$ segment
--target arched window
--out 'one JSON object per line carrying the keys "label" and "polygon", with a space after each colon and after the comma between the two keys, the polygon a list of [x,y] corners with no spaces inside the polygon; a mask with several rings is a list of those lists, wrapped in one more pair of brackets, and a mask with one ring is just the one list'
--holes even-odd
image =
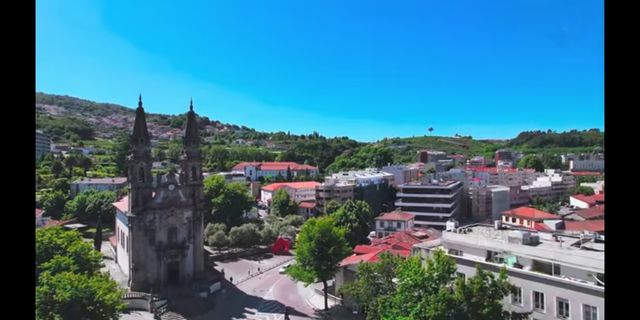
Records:
{"label": "arched window", "polygon": [[144,168],[142,167],[139,168],[138,176],[138,180],[139,182],[143,182],[144,184],[145,180],[145,175]]}
{"label": "arched window", "polygon": [[192,179],[190,180],[195,181],[199,180],[197,178],[197,171],[195,167],[192,167],[191,169]]}

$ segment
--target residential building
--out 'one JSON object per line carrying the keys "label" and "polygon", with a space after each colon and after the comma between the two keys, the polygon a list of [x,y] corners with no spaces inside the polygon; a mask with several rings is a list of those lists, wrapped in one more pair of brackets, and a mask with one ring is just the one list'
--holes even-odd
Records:
{"label": "residential building", "polygon": [[556,199],[563,196],[573,188],[574,188],[576,184],[574,176],[564,174],[556,170],[549,169],[545,171],[545,175],[537,178],[529,185],[525,185],[520,188],[523,190],[529,192],[530,198],[539,197],[546,200]]}
{"label": "residential building", "polygon": [[419,175],[420,171],[418,166],[406,165],[390,165],[388,166],[383,166],[381,171],[389,173],[394,176],[393,183],[394,186],[410,182],[419,181]]}
{"label": "residential building", "polygon": [[393,174],[376,169],[370,167],[369,169],[350,171],[335,173],[330,176],[331,179],[334,179],[339,182],[344,182],[348,183],[353,184],[357,187],[371,185],[377,185],[382,183],[386,180],[389,185],[394,185],[394,176]]}
{"label": "residential building", "polygon": [[51,152],[51,140],[50,136],[46,134],[41,130],[36,130],[35,135],[36,135],[35,148],[35,154],[36,160],[41,158],[44,155]]}
{"label": "residential building", "polygon": [[516,156],[513,151],[506,149],[500,149],[495,152],[495,162],[497,165],[499,161],[507,161],[513,164],[516,160]]}
{"label": "residential building", "polygon": [[71,184],[70,189],[71,197],[74,197],[78,194],[86,190],[90,189],[94,189],[100,191],[116,191],[121,189],[127,186],[127,177],[115,177],[113,178],[81,178],[75,181]]}
{"label": "residential building", "polygon": [[393,211],[391,212],[383,213],[379,216],[375,218],[375,233],[378,238],[382,238],[390,234],[400,231],[404,231],[409,230],[413,228],[415,219],[415,215],[409,213],[398,211]]}
{"label": "residential building", "polygon": [[482,156],[476,156],[468,160],[468,165],[471,166],[479,167],[483,167],[486,165],[486,161],[484,157]]}
{"label": "residential building", "polygon": [[415,215],[415,225],[422,227],[430,227],[443,228],[449,219],[458,219],[460,211],[461,196],[463,192],[462,183],[459,181],[445,181],[433,180],[428,182],[408,183],[399,186],[399,191],[397,194],[397,200],[395,204],[398,209],[404,212],[410,213]]}
{"label": "residential building", "polygon": [[[381,238],[373,238],[371,245],[358,245],[354,247],[352,255],[347,257],[340,262],[338,271],[335,277],[335,288],[336,292],[345,284],[352,282],[356,279],[357,266],[361,263],[373,263],[379,261],[379,256],[385,252],[405,258],[411,255],[412,246],[416,244],[422,243],[429,247],[434,247],[440,245],[440,240],[441,232],[432,228],[424,229],[415,229],[396,232]],[[352,306],[353,301],[349,296],[345,296],[343,301],[345,305]]]}
{"label": "residential building", "polygon": [[273,183],[262,187],[261,194],[261,201],[264,203],[271,203],[273,197],[278,189],[284,189],[289,195],[291,199],[298,203],[305,201],[310,201],[315,202],[316,188],[320,183],[313,181],[306,181],[304,182],[291,182]]}
{"label": "residential building", "polygon": [[327,177],[324,183],[319,184],[316,188],[316,193],[315,197],[316,203],[316,209],[320,212],[324,212],[325,207],[327,203],[333,200],[342,203],[346,202],[348,200],[354,200],[354,192],[355,184],[350,183],[345,181],[339,181],[333,178]]}
{"label": "residential building", "polygon": [[316,212],[316,202],[310,201],[301,201],[298,205],[298,214],[307,219],[313,216],[315,216]]}
{"label": "residential building", "polygon": [[235,171],[237,172],[231,171],[233,172],[223,172],[215,173],[220,176],[224,177],[226,183],[235,182],[246,182],[247,180],[244,175],[244,174],[240,172]]}
{"label": "residential building", "polygon": [[604,191],[604,180],[601,180],[594,183],[580,183],[580,187],[581,186],[589,187],[593,189],[595,194],[603,193]]}
{"label": "residential building", "polygon": [[558,215],[536,209],[532,207],[520,207],[514,209],[503,211],[501,221],[504,225],[521,228],[540,231],[549,231],[562,229],[562,218]]}
{"label": "residential building", "polygon": [[[516,291],[503,299],[504,310],[519,312],[532,312],[531,317],[535,319],[604,319],[604,243],[594,237],[583,237],[503,229],[490,225],[475,224],[442,232],[441,247],[456,263],[458,272],[468,278],[475,276],[477,264],[484,270],[497,274],[502,268],[506,268],[509,282],[515,286]],[[416,243],[413,247],[413,254],[422,257],[428,256],[435,248]]]}
{"label": "residential building", "polygon": [[599,172],[603,172],[605,168],[604,160],[571,160],[568,168],[572,171],[582,171]]}
{"label": "residential building", "polygon": [[596,205],[592,207],[584,209],[576,210],[567,215],[565,215],[565,219],[578,221],[593,220],[600,219],[604,219],[605,213],[605,205],[604,204],[600,205]]}
{"label": "residential building", "polygon": [[445,152],[432,150],[420,150],[422,151],[418,151],[418,157],[417,161],[420,162],[427,163],[432,162],[436,162],[439,160],[443,160],[447,159],[447,156]]}
{"label": "residential building", "polygon": [[268,177],[274,179],[279,176],[280,176],[286,179],[289,171],[292,177],[303,176],[313,177],[317,176],[319,172],[317,167],[304,164],[300,164],[293,162],[242,162],[232,168],[232,172],[242,172],[244,176],[252,181],[256,181],[261,177]]}
{"label": "residential building", "polygon": [[572,195],[570,197],[570,205],[575,207],[584,209],[589,208],[595,206],[599,204],[604,204],[604,193],[594,194],[595,195],[587,196],[582,194]]}
{"label": "residential building", "polygon": [[499,220],[502,212],[510,208],[510,187],[495,185],[470,187],[469,192],[471,215],[475,221],[485,221],[490,222],[495,220]]}
{"label": "residential building", "polygon": [[464,164],[465,156],[461,154],[450,154],[452,155],[447,155],[447,159],[448,158],[453,160],[453,164],[457,166],[458,165]]}

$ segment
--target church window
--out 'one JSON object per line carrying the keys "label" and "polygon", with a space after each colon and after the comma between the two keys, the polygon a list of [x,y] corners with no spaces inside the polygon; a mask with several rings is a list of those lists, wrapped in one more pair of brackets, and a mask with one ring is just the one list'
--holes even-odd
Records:
{"label": "church window", "polygon": [[170,227],[168,230],[168,243],[176,243],[177,241],[177,228],[175,227]]}

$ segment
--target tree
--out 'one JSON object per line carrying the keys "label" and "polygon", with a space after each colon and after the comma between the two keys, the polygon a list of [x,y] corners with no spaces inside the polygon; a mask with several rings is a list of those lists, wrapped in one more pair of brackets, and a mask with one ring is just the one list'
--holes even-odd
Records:
{"label": "tree", "polygon": [[455,319],[472,320],[512,319],[512,315],[502,309],[502,299],[513,291],[514,287],[508,282],[506,269],[502,268],[497,278],[492,273],[481,269],[479,265],[476,265],[476,272],[475,276],[466,281],[461,278],[456,281],[454,294],[459,308]]}
{"label": "tree", "polygon": [[324,212],[326,215],[330,215],[337,211],[342,205],[341,203],[335,200],[330,200],[325,206]]}
{"label": "tree", "polygon": [[56,179],[57,178],[58,178],[63,171],[64,170],[64,166],[61,160],[57,157],[51,162],[51,171]]}
{"label": "tree", "polygon": [[380,255],[380,260],[376,263],[362,263],[358,265],[356,280],[343,286],[340,290],[345,293],[351,296],[363,306],[367,320],[373,320],[380,319],[380,314],[378,313],[379,303],[379,298],[386,296],[395,292],[395,284],[393,280],[396,274],[396,269],[402,260],[399,256],[393,255],[387,252]]}
{"label": "tree", "polygon": [[289,215],[296,214],[298,209],[298,205],[292,200],[291,200],[289,195],[285,189],[278,189],[275,193],[272,199],[271,210],[271,214],[283,217]]}
{"label": "tree", "polygon": [[225,184],[223,176],[216,175],[205,178],[204,185],[205,210],[212,213],[206,220],[224,223],[227,228],[240,225],[242,222],[244,213],[252,208],[254,201],[243,183],[235,182]]}
{"label": "tree", "polygon": [[226,234],[221,230],[217,230],[214,234],[207,238],[208,240],[208,244],[211,246],[220,250],[225,247],[229,245],[230,241]]}
{"label": "tree", "polygon": [[324,309],[328,310],[327,293],[327,281],[335,276],[338,269],[339,262],[351,252],[345,239],[346,230],[342,228],[336,227],[331,217],[324,217],[320,218],[311,218],[303,225],[301,230],[296,239],[296,263],[287,270],[287,273],[296,280],[302,281],[308,284],[312,283],[317,279],[323,283],[324,289]]}
{"label": "tree", "polygon": [[260,232],[260,239],[262,244],[266,245],[273,244],[274,242],[277,238],[279,234],[278,229],[277,229],[273,226],[264,226]]}
{"label": "tree", "polygon": [[535,171],[540,172],[544,171],[544,166],[542,162],[538,156],[533,154],[531,155],[527,155],[522,158],[518,163],[518,167],[520,168],[524,168],[535,169]]}
{"label": "tree", "polygon": [[352,248],[356,245],[366,243],[368,235],[370,231],[370,224],[373,218],[370,206],[366,202],[359,200],[349,200],[335,212],[331,215],[337,227],[344,227],[346,231],[346,240]]}
{"label": "tree", "polygon": [[73,167],[79,164],[79,160],[77,156],[76,155],[72,155],[70,154],[64,159],[64,163],[65,167],[69,170],[69,177],[72,177],[73,175]]}
{"label": "tree", "polygon": [[572,195],[581,194],[588,196],[592,195],[596,194],[595,193],[592,187],[584,186],[576,186],[571,192]]}
{"label": "tree", "polygon": [[120,134],[116,137],[114,147],[114,161],[116,166],[116,170],[118,175],[127,175],[127,167],[126,160],[131,151],[131,140],[130,135],[126,134]]}
{"label": "tree", "polygon": [[65,205],[67,198],[63,192],[59,191],[51,191],[45,193],[41,195],[40,201],[42,208],[46,211],[48,215],[54,219],[59,219],[64,211]]}
{"label": "tree", "polygon": [[204,233],[205,239],[208,239],[215,234],[220,231],[221,231],[226,234],[226,226],[222,223],[208,223],[205,229]]}
{"label": "tree", "polygon": [[113,220],[113,208],[112,204],[116,199],[116,194],[111,191],[100,191],[93,189],[89,189],[80,193],[73,199],[66,204],[65,210],[68,215],[75,217],[84,222],[95,221],[100,217],[104,223],[111,223]]}
{"label": "tree", "polygon": [[286,173],[286,181],[292,181],[292,174],[291,169],[288,165]]}
{"label": "tree", "polygon": [[45,272],[40,278],[40,283],[36,288],[36,319],[93,319],[97,320],[118,319],[120,314],[125,308],[122,298],[124,291],[117,286],[116,282],[112,280],[105,274],[91,275],[69,272],[64,272],[53,275]]}
{"label": "tree", "polygon": [[87,157],[82,157],[82,158],[80,161],[80,165],[82,168],[84,172],[84,176],[86,176],[88,170],[91,169],[91,168],[93,164],[91,158]]}
{"label": "tree", "polygon": [[255,224],[251,223],[248,223],[241,226],[231,228],[229,233],[230,245],[233,247],[239,247],[243,248],[250,247],[259,243],[260,241],[260,235],[257,228]]}
{"label": "tree", "polygon": [[95,251],[89,243],[83,241],[80,235],[77,231],[67,231],[60,227],[53,227],[49,228],[44,228],[36,230],[36,272],[46,271],[46,263],[50,261],[57,256],[69,257],[77,268],[76,272],[82,273],[93,274],[99,271],[102,264],[102,257],[100,253]]}
{"label": "tree", "polygon": [[549,169],[561,169],[562,167],[562,161],[560,156],[553,154],[544,153],[542,157],[542,161],[544,168]]}
{"label": "tree", "polygon": [[70,187],[69,180],[65,178],[59,178],[54,180],[53,180],[50,185],[51,185],[52,191],[57,192],[55,191],[59,191],[66,195],[70,192]]}

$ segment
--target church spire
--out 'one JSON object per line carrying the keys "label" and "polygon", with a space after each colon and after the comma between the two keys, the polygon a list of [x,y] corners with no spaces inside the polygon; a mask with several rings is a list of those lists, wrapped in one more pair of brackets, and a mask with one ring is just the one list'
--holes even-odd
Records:
{"label": "church spire", "polygon": [[148,133],[145,115],[141,95],[139,97],[138,108],[136,109],[136,113],[133,131],[132,138],[132,145],[137,146],[141,145],[148,146],[150,145],[149,133]]}
{"label": "church spire", "polygon": [[185,131],[184,143],[185,147],[198,147],[200,138],[199,139],[199,134],[196,117],[195,113],[193,110],[193,104],[191,98],[190,105],[190,109],[187,115],[187,119]]}

